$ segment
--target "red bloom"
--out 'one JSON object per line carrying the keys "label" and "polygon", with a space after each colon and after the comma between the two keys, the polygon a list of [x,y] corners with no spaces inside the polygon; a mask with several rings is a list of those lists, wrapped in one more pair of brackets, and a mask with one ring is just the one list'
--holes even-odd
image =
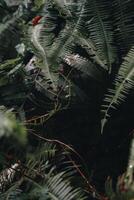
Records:
{"label": "red bloom", "polygon": [[37,25],[42,17],[43,16],[35,16],[37,17],[33,18],[32,23],[33,26]]}

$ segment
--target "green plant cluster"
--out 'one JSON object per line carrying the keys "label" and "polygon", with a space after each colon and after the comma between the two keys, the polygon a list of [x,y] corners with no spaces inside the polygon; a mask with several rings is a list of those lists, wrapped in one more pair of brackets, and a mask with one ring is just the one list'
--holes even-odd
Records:
{"label": "green plant cluster", "polygon": [[[111,200],[133,200],[134,196],[134,140],[131,135],[131,142],[130,155],[128,159],[128,166],[124,170],[124,174],[118,178],[116,189],[109,177],[105,184],[105,191],[103,195],[93,186],[88,174],[91,166],[85,166],[85,163],[77,151],[70,145],[65,144],[57,133],[55,135],[53,126],[70,112],[74,110],[83,111],[89,109],[85,114],[89,119],[90,126],[97,127],[96,135],[104,136],[119,112],[130,103],[133,110],[134,88],[134,3],[132,0],[124,0],[120,1],[116,0],[109,1],[105,0],[45,0],[6,1],[2,0],[0,4],[0,116],[0,196],[0,200],[82,200],[86,199]],[[94,137],[91,129],[89,132],[90,140]],[[98,116],[95,124],[91,120]],[[79,120],[75,114],[77,125],[82,117]],[[70,116],[69,122],[74,121]],[[81,137],[76,135],[71,138]],[[78,141],[82,144],[82,138]],[[62,127],[66,127],[65,123]],[[48,130],[49,134],[44,130]]]}

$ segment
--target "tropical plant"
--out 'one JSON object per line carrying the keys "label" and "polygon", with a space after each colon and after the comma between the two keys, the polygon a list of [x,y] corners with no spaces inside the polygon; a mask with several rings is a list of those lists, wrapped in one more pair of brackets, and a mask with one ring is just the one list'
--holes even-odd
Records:
{"label": "tropical plant", "polygon": [[9,168],[3,170],[0,175],[0,187],[1,191],[0,198],[3,199],[61,199],[82,199],[80,200],[87,199],[86,193],[83,188],[77,187],[72,185],[73,180],[73,176],[76,172],[76,169],[69,160],[67,161],[66,157],[69,156],[69,152],[61,151],[57,148],[57,146],[49,143],[45,143],[36,150],[35,150],[34,154],[29,152],[27,156],[25,165],[19,161],[13,165]]}
{"label": "tropical plant", "polygon": [[[2,153],[0,167],[1,167],[0,182],[0,199],[33,199],[47,200],[49,199],[66,200],[85,199],[116,200],[120,199],[129,200],[133,197],[133,163],[129,163],[127,174],[119,178],[117,185],[117,191],[113,192],[111,179],[106,182],[106,198],[99,194],[89,182],[89,178],[77,164],[81,159],[78,153],[71,147],[59,141],[61,136],[54,134],[55,130],[51,127],[57,122],[59,115],[65,117],[66,111],[71,113],[73,109],[85,110],[90,108],[90,113],[86,112],[86,117],[91,121],[90,126],[97,110],[98,119],[94,127],[99,127],[96,131],[90,130],[90,140],[92,140],[94,132],[98,134],[103,133],[101,137],[103,137],[114,120],[115,113],[120,112],[123,105],[128,106],[128,99],[133,100],[134,74],[134,41],[133,8],[134,4],[132,0],[113,1],[101,0],[56,0],[26,1],[15,4],[10,7],[7,1],[3,0],[0,4],[0,10],[2,14],[0,29],[0,61],[0,134],[1,144],[0,149]],[[52,140],[45,138],[44,129],[50,131],[50,134],[59,139]],[[95,91],[98,84],[101,89],[99,94]],[[133,153],[134,149],[132,146],[132,151],[130,161],[133,161]],[[76,113],[76,124],[79,124],[78,117]],[[89,142],[89,137],[84,139]],[[9,40],[11,33],[13,38]],[[88,151],[85,157],[88,158]],[[69,152],[73,151],[73,156]],[[74,154],[78,157],[74,158]]]}
{"label": "tropical plant", "polygon": [[[118,21],[119,16],[113,21],[109,11],[111,6],[116,17],[116,12],[115,6],[119,7],[121,13],[127,13],[118,2],[114,1],[112,5],[111,2],[103,1],[78,1],[66,1],[60,4],[60,1],[49,1],[46,4],[43,16],[38,23],[32,28],[30,36],[33,45],[40,61],[37,65],[40,65],[44,74],[46,81],[43,86],[47,85],[46,89],[54,92],[54,97],[61,98],[61,89],[59,94],[59,84],[61,87],[61,78],[63,82],[62,85],[62,90],[65,97],[70,97],[68,96],[79,98],[76,94],[73,72],[76,70],[87,76],[96,80],[97,81],[104,81],[105,72],[110,74],[116,71],[116,74],[114,80],[112,78],[112,85],[106,94],[102,106],[102,113],[104,113],[102,120],[102,131],[110,115],[113,108],[116,109],[119,104],[121,104],[133,89],[133,36],[124,34],[126,37],[130,37],[131,43],[131,47],[126,49],[124,42],[120,40],[123,36],[118,40],[120,34],[116,33],[121,25],[120,32],[121,32],[122,25]],[[132,17],[130,12],[125,18],[125,15],[123,23],[130,21],[129,25],[133,31],[133,28],[131,24]],[[124,1],[123,6],[125,5],[129,7],[131,5],[131,1],[128,2]],[[61,74],[59,71],[61,65],[65,72]],[[119,49],[122,49],[123,53],[119,52]],[[70,88],[70,90],[65,90],[66,88]],[[114,42],[118,41],[116,45]]]}

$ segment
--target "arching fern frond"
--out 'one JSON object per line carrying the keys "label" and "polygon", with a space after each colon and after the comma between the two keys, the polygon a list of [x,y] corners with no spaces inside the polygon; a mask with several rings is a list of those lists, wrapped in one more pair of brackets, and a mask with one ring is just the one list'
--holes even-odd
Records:
{"label": "arching fern frond", "polygon": [[[42,146],[41,154],[39,153],[40,149],[37,154],[38,156],[39,154],[38,158],[33,158],[37,160],[33,164],[32,170],[40,172],[41,175],[42,173],[42,184],[39,183],[39,187],[37,187],[37,185],[33,183],[33,190],[29,191],[33,198],[34,197],[43,199],[43,198],[62,200],[71,200],[75,199],[82,200],[87,199],[86,193],[85,193],[84,189],[78,187],[73,185],[72,183],[73,179],[77,178],[76,171],[73,166],[71,166],[70,162],[67,162],[66,157],[68,153],[66,152],[58,152],[57,147],[54,145],[49,143],[45,143],[47,144],[43,148]],[[38,163],[37,165],[38,161],[40,163],[38,168],[37,170]],[[57,171],[60,169],[60,172]],[[39,169],[40,166],[40,171]]]}
{"label": "arching fern frond", "polygon": [[[38,41],[44,50],[46,53],[47,51],[47,59],[49,62],[51,68],[52,63],[56,65],[57,60],[61,57],[61,54],[64,55],[64,53],[62,53],[68,49],[69,49],[69,43],[70,45],[73,41],[73,38],[72,38],[78,30],[77,30],[79,26],[81,19],[81,15],[77,20],[77,17],[73,18],[73,17],[68,19],[69,16],[66,16],[66,20],[65,21],[64,17],[61,17],[59,12],[53,4],[48,3],[49,7],[48,9],[46,5],[46,8],[45,13],[41,22],[42,26],[40,29],[38,24],[38,32],[40,32],[40,36],[38,39]],[[35,47],[38,50],[37,44],[36,44],[33,39],[32,42]],[[59,27],[59,31],[55,33],[57,26]],[[58,19],[61,23],[59,25]],[[62,3],[58,3],[61,4],[61,8],[62,7]],[[33,27],[33,31],[34,33],[34,29]],[[40,54],[42,54],[40,50]]]}
{"label": "arching fern frond", "polygon": [[[77,171],[68,157],[69,153],[66,149],[64,151],[60,149],[54,144],[46,142],[34,152],[33,156],[29,155],[27,164],[26,164],[25,168],[25,172],[26,176],[23,177],[24,182],[29,186],[30,185],[31,187],[26,188],[20,196],[20,200],[22,198],[23,200],[23,195],[24,193],[28,200],[29,199],[38,199],[63,200],[73,200],[75,199],[79,200],[83,200],[88,199],[86,192],[85,192],[83,187],[78,187],[79,184],[75,183],[75,179],[77,180],[78,177],[79,181],[82,181],[78,174],[75,172]],[[23,181],[22,184],[23,186]]]}
{"label": "arching fern frond", "polygon": [[[42,19],[40,24],[36,25],[31,31],[31,41],[35,48],[37,52],[37,54],[42,61],[42,68],[44,72],[44,75],[46,79],[50,84],[51,82],[51,86],[54,91],[57,91],[58,77],[59,61],[60,60],[64,59],[65,55],[73,51],[74,47],[70,44],[74,43],[74,38],[75,32],[76,32],[80,22],[80,19],[76,20],[72,17],[65,21],[60,15],[59,11],[55,8],[53,4],[48,1],[48,9],[46,5],[46,10],[45,14]],[[58,20],[63,22],[60,23],[62,24],[58,24]],[[58,28],[57,27],[61,26],[59,31],[57,32]]]}
{"label": "arching fern frond", "polygon": [[[110,17],[110,2],[106,0],[87,0],[86,4],[85,5],[85,10],[84,12],[87,17],[86,22],[86,26],[89,34],[89,38],[93,41],[101,58],[102,62],[104,62],[106,66],[106,68],[110,73],[112,65],[115,61],[115,55],[116,49],[114,43],[113,36],[113,32],[112,21]],[[92,17],[92,21],[90,23],[90,21]]]}
{"label": "arching fern frond", "polygon": [[84,200],[88,199],[88,198],[85,191],[81,188],[78,188],[71,185],[71,181],[70,179],[72,176],[73,175],[68,172],[66,172],[64,171],[50,177],[47,177],[45,180],[45,181],[44,185],[40,186],[39,184],[38,188],[36,184],[35,186],[37,187],[33,187],[33,188],[28,195],[29,197],[41,199],[58,200],[73,200],[75,199],[80,200]]}
{"label": "arching fern frond", "polygon": [[42,59],[42,67],[44,70],[45,76],[47,81],[51,81],[53,89],[56,91],[56,89],[55,82],[54,82],[50,72],[49,65],[47,58],[47,56],[46,52],[40,43],[40,39],[41,35],[40,34],[43,27],[43,25],[42,24],[38,24],[38,25],[34,27],[32,34],[32,36],[31,40],[35,47],[38,51],[41,59]]}
{"label": "arching fern frond", "polygon": [[114,86],[114,88],[113,89],[109,89],[105,97],[104,102],[102,106],[103,108],[102,112],[104,113],[104,116],[102,120],[102,131],[110,115],[111,108],[112,109],[116,109],[116,107],[122,103],[126,98],[129,93],[134,87],[134,47],[129,51],[128,55],[124,58],[124,62],[123,62],[115,79]]}
{"label": "arching fern frond", "polygon": [[[68,173],[62,172],[60,173],[55,176],[48,179],[47,182],[46,181],[49,191],[48,193],[51,199],[55,199],[53,198],[60,200],[71,200],[75,199],[79,200],[83,200],[87,199],[86,195],[84,193],[81,188],[76,188],[72,187],[70,181],[69,182],[70,176],[69,171]],[[72,177],[72,174],[71,175]]]}
{"label": "arching fern frond", "polygon": [[102,61],[100,56],[93,42],[90,38],[87,38],[79,36],[77,36],[79,37],[75,36],[75,40],[77,40],[77,44],[78,44],[86,51],[89,56],[90,60],[94,63],[98,65],[103,69],[106,69],[106,66],[104,62]]}

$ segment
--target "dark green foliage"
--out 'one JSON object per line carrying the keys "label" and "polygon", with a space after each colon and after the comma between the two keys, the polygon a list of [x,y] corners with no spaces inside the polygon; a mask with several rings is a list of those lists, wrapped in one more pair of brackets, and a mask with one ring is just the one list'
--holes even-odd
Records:
{"label": "dark green foliage", "polygon": [[[0,199],[19,200],[81,200],[85,199],[116,200],[122,199],[127,200],[132,200],[134,191],[133,174],[134,165],[133,160],[133,155],[134,149],[132,145],[128,167],[126,174],[118,179],[117,190],[113,189],[113,185],[111,180],[106,181],[106,198],[99,194],[90,184],[89,177],[83,161],[79,155],[72,147],[65,144],[58,140],[63,140],[73,144],[75,148],[80,150],[86,159],[90,161],[89,172],[92,168],[93,174],[93,182],[94,184],[95,169],[100,166],[97,161],[96,153],[91,155],[92,149],[97,148],[98,154],[104,151],[108,152],[110,142],[105,141],[107,137],[110,141],[110,134],[108,130],[112,131],[113,125],[117,118],[118,127],[114,134],[121,135],[120,120],[123,111],[128,108],[133,110],[134,68],[134,15],[134,4],[132,0],[113,1],[101,0],[47,0],[35,1],[21,2],[11,6],[5,1],[0,1],[0,10],[1,16],[0,23],[0,97],[0,149],[1,153],[0,158]],[[120,143],[111,148],[119,149],[122,144],[120,139]],[[130,122],[130,127],[125,129],[126,132],[134,129]],[[37,24],[35,21],[37,16],[41,16]],[[59,139],[52,140],[44,137]],[[126,118],[123,116],[125,121],[128,115],[126,111]],[[95,185],[101,185],[101,181],[99,182]],[[111,155],[107,153],[108,157],[113,157]],[[109,175],[111,169],[107,169]],[[116,178],[120,174],[116,172]],[[102,164],[107,166],[107,162]],[[76,165],[80,163],[82,166]]]}
{"label": "dark green foliage", "polygon": [[119,46],[118,47],[123,53],[127,53],[134,44],[134,40],[133,31],[134,31],[133,26],[133,20],[134,22],[133,15],[133,10],[134,2],[131,0],[130,1],[124,0],[113,0],[113,10],[114,26],[115,30],[116,40]]}
{"label": "dark green foliage", "polygon": [[[65,199],[69,200],[76,199],[80,199],[82,200],[87,199],[86,194],[82,188],[72,186],[73,178],[73,174],[74,176],[76,170],[75,165],[73,166],[69,160],[67,162],[67,157],[69,156],[69,152],[60,151],[56,146],[49,143],[45,143],[32,154],[28,154],[28,159],[27,157],[26,165],[19,163],[16,170],[11,172],[12,166],[9,172],[9,168],[2,173],[0,177],[3,176],[3,179],[1,179],[1,183],[4,187],[5,180],[5,176],[14,176],[10,173],[17,173],[20,179],[16,182],[12,183],[14,179],[13,179],[7,180],[9,184],[13,183],[13,186],[6,190],[2,186],[2,193],[0,194],[0,198],[7,199],[5,198],[12,199],[17,199],[15,198],[22,199],[59,199]],[[22,190],[23,187],[23,192]]]}

